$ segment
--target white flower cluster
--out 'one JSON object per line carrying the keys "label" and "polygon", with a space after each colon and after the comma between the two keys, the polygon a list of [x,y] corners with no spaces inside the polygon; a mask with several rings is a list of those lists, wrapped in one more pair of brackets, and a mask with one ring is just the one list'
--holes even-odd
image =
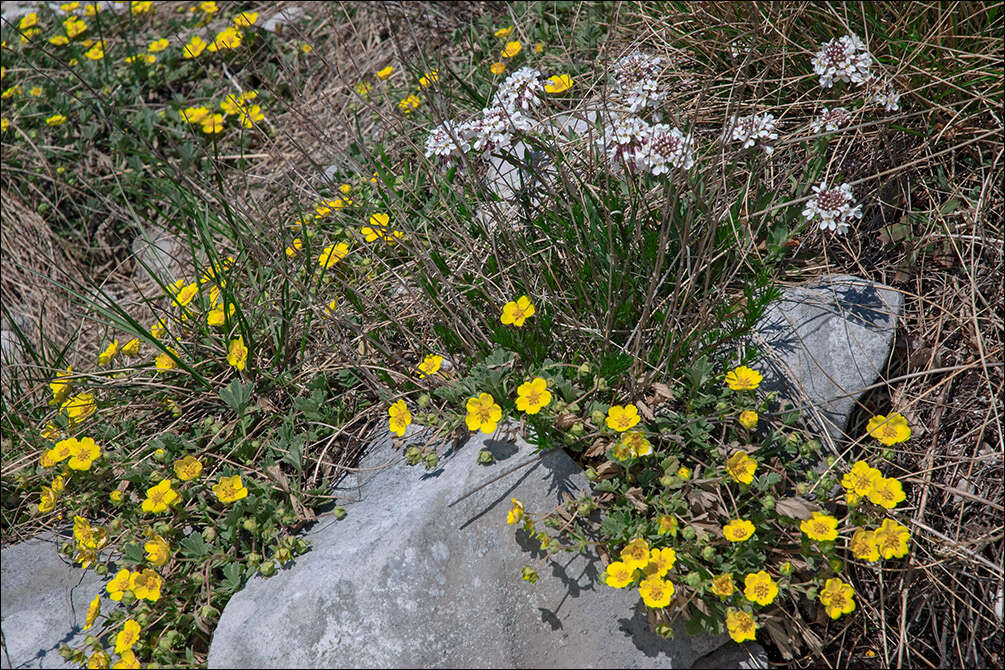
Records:
{"label": "white flower cluster", "polygon": [[599,140],[612,164],[620,166],[627,166],[656,175],[667,174],[671,167],[689,170],[694,164],[694,143],[692,138],[683,134],[678,128],[663,124],[651,125],[639,117],[617,119],[606,129],[603,137]]}
{"label": "white flower cluster", "polygon": [[525,112],[540,104],[541,98],[538,94],[544,91],[541,72],[533,68],[525,66],[515,71],[501,83],[493,97],[494,106],[518,109]]}
{"label": "white flower cluster", "polygon": [[845,107],[838,107],[830,110],[825,106],[820,115],[813,119],[810,123],[810,128],[813,133],[818,133],[823,130],[830,131],[835,131],[846,125],[850,122],[851,118],[850,112]]}
{"label": "white flower cluster", "polygon": [[816,218],[820,218],[819,225],[821,230],[832,230],[842,234],[848,230],[850,223],[850,219],[862,219],[861,205],[854,202],[851,186],[847,183],[831,188],[827,188],[826,183],[822,181],[819,185],[812,187],[815,194],[808,202],[802,214],[805,219],[811,222]]}
{"label": "white flower cluster", "polygon": [[453,121],[448,121],[433,129],[426,138],[425,153],[427,158],[436,158],[441,168],[445,170],[454,165],[460,156],[470,151],[485,152],[508,149],[513,145],[515,132],[532,130],[536,124],[536,120],[524,113],[541,102],[539,94],[544,92],[544,81],[540,72],[531,68],[524,67],[511,74],[499,87],[493,97],[492,106],[482,110],[481,117],[458,124]]}
{"label": "white flower cluster", "polygon": [[855,34],[849,34],[823,44],[812,61],[815,73],[819,76],[820,85],[826,88],[831,88],[835,81],[841,81],[850,82],[856,85],[860,85],[872,78],[870,70],[872,59],[867,47]]}
{"label": "white flower cluster", "polygon": [[900,111],[900,94],[896,92],[891,82],[887,82],[883,88],[872,97],[872,103],[882,105],[885,110],[889,112]]}
{"label": "white flower cluster", "polygon": [[735,141],[743,141],[743,148],[749,148],[756,144],[767,154],[773,154],[774,148],[765,141],[777,139],[776,124],[775,117],[769,113],[754,115],[737,118],[733,117],[731,124],[733,128],[731,138]]}
{"label": "white flower cluster", "polygon": [[661,70],[662,58],[647,55],[637,51],[618,59],[613,68],[613,75],[616,85],[616,95],[624,101],[630,113],[636,113],[648,107],[657,108],[666,97],[667,93],[660,90],[657,79]]}

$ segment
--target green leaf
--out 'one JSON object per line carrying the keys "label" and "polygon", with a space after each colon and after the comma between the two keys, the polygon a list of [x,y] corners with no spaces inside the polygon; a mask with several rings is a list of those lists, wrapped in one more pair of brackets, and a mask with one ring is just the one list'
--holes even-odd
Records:
{"label": "green leaf", "polygon": [[194,532],[179,543],[183,550],[183,553],[192,558],[201,559],[208,555],[212,549],[211,545],[207,544],[200,533]]}
{"label": "green leaf", "polygon": [[254,387],[253,383],[243,384],[239,379],[235,378],[229,385],[219,392],[220,398],[236,413],[240,414],[247,405]]}

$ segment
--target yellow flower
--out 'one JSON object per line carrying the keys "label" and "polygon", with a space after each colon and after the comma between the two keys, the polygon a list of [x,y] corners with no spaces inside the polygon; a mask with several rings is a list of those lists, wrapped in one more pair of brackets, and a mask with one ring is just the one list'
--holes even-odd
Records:
{"label": "yellow flower", "polygon": [[906,496],[903,490],[901,482],[895,478],[891,478],[880,477],[874,483],[868,494],[870,501],[887,509],[893,509],[901,502],[905,500]]}
{"label": "yellow flower", "polygon": [[208,45],[206,41],[197,35],[195,35],[190,38],[184,49],[183,56],[184,59],[192,59],[196,58],[204,52]]}
{"label": "yellow flower", "polygon": [[141,630],[140,624],[135,619],[128,619],[124,624],[122,630],[116,635],[115,653],[120,655],[131,648],[139,639],[139,634]]}
{"label": "yellow flower", "polygon": [[612,455],[615,460],[623,462],[633,457],[631,446],[623,440],[621,440],[614,444],[611,448]]}
{"label": "yellow flower", "polygon": [[522,49],[522,44],[518,41],[511,41],[506,43],[501,53],[502,58],[511,58],[517,55]]}
{"label": "yellow flower", "polygon": [[443,357],[433,354],[428,354],[418,366],[419,376],[422,378],[435,374],[440,368],[443,361]]}
{"label": "yellow flower", "polygon": [[147,553],[146,559],[155,567],[161,567],[168,561],[170,554],[170,548],[168,542],[160,535],[155,535],[152,540],[144,544],[144,549]]}
{"label": "yellow flower", "polygon": [[724,573],[712,579],[711,592],[721,598],[726,598],[732,595],[735,591],[735,585],[733,579],[732,573]]}
{"label": "yellow flower", "polygon": [[644,568],[644,573],[648,576],[664,577],[674,566],[676,561],[676,552],[671,548],[651,549],[648,563]]}
{"label": "yellow flower", "polygon": [[103,42],[97,42],[84,54],[87,59],[95,61],[103,59],[105,55]]}
{"label": "yellow flower", "polygon": [[635,567],[629,567],[625,562],[615,561],[607,565],[605,583],[614,588],[624,588],[632,581],[635,571]]}
{"label": "yellow flower", "polygon": [[546,82],[545,87],[546,92],[553,94],[563,93],[571,88],[573,84],[572,78],[567,74],[563,74],[550,77]]}
{"label": "yellow flower", "polygon": [[92,670],[97,670],[109,668],[110,659],[107,653],[103,651],[97,651],[90,656],[87,663],[87,667]]}
{"label": "yellow flower", "polygon": [[243,336],[240,336],[236,339],[231,341],[229,345],[227,361],[233,367],[240,371],[245,369],[249,351],[243,341]]}
{"label": "yellow flower", "polygon": [[515,498],[510,498],[513,506],[507,515],[507,525],[513,525],[520,522],[524,516],[524,507],[521,501]]}
{"label": "yellow flower", "polygon": [[224,124],[224,116],[220,114],[211,114],[201,121],[200,125],[203,133],[208,134],[218,134],[223,130]]}
{"label": "yellow flower", "polygon": [[259,105],[251,105],[241,110],[239,114],[239,120],[244,127],[250,129],[257,123],[263,121],[265,117]]}
{"label": "yellow flower", "polygon": [[756,624],[753,616],[749,613],[744,611],[733,609],[728,609],[726,617],[726,624],[727,630],[730,636],[735,642],[740,643],[746,640],[754,640],[756,637]]}
{"label": "yellow flower", "polygon": [[140,340],[136,338],[131,338],[128,342],[121,347],[121,351],[124,355],[132,357],[133,356],[138,356],[141,344]]}
{"label": "yellow flower", "polygon": [[203,466],[201,462],[190,454],[174,462],[173,467],[176,476],[182,481],[189,481],[198,477],[201,473]]}
{"label": "yellow flower", "polygon": [[142,511],[149,513],[158,513],[166,511],[170,505],[180,498],[179,494],[171,488],[171,480],[165,479],[146,490],[146,497],[141,506]]}
{"label": "yellow flower", "polygon": [[113,490],[115,491],[110,492],[109,497],[110,501],[117,503],[121,502],[123,499],[123,495],[122,491],[118,490]]}
{"label": "yellow flower", "polygon": [[325,269],[329,269],[334,265],[345,258],[348,253],[349,247],[347,243],[339,243],[327,246],[320,255],[318,260],[321,267]]}
{"label": "yellow flower", "polygon": [[855,557],[860,560],[871,562],[875,562],[879,560],[879,551],[874,532],[859,528],[853,534],[849,543],[849,548]]}
{"label": "yellow flower", "polygon": [[396,230],[389,233],[388,229],[389,215],[382,213],[376,213],[369,218],[369,226],[362,227],[361,232],[364,236],[365,241],[372,242],[378,239],[382,239],[389,244],[394,244],[396,239],[403,237],[404,233]]}
{"label": "yellow flower", "polygon": [[856,607],[854,599],[854,591],[851,585],[844,582],[839,578],[831,578],[826,581],[824,588],[820,592],[818,596],[820,603],[824,605],[826,612],[831,619],[838,619],[842,614],[852,612]]}
{"label": "yellow flower", "polygon": [[222,503],[231,503],[248,496],[248,490],[243,484],[240,475],[235,475],[230,477],[221,477],[218,483],[212,487],[213,492]]}
{"label": "yellow flower", "polygon": [[43,486],[40,496],[40,501],[38,505],[38,511],[41,513],[46,513],[52,511],[55,507],[58,497],[51,487]]}
{"label": "yellow flower", "polygon": [[174,304],[180,307],[187,306],[194,298],[198,292],[199,285],[194,282],[180,287],[177,281],[172,287],[173,299]]}
{"label": "yellow flower", "polygon": [[[60,431],[52,422],[48,422],[45,427],[40,433],[40,438],[51,441],[56,441],[60,435]],[[49,467],[48,465],[43,467]]]}
{"label": "yellow flower", "polygon": [[54,45],[59,46],[63,46],[68,44],[70,40],[66,35],[55,35],[49,38],[49,42]]}
{"label": "yellow flower", "polygon": [[127,569],[121,569],[109,583],[105,587],[111,600],[117,602],[121,601],[122,597],[125,592],[130,590],[131,572]]}
{"label": "yellow flower", "polygon": [[757,412],[752,410],[744,410],[739,414],[738,420],[741,425],[748,430],[752,430],[756,428],[759,419]]}
{"label": "yellow flower", "polygon": [[739,519],[733,519],[722,528],[723,535],[726,539],[732,542],[741,542],[745,541],[751,537],[755,530],[754,526],[749,520]]}
{"label": "yellow flower", "polygon": [[725,381],[731,390],[738,391],[753,390],[758,387],[763,378],[761,374],[757,371],[745,366],[740,366],[726,374]]}
{"label": "yellow flower", "polygon": [[0,132],[6,132],[10,124],[10,123],[9,119],[4,118],[0,118]]}
{"label": "yellow flower", "polygon": [[847,490],[859,496],[865,496],[871,491],[875,482],[879,480],[882,476],[879,470],[870,466],[866,461],[857,461],[852,467],[850,471],[844,475],[841,482],[843,487]]}
{"label": "yellow flower", "polygon": [[910,529],[891,519],[885,519],[879,528],[874,531],[874,536],[880,555],[885,559],[904,557],[908,550],[908,541],[910,537]]}
{"label": "yellow flower", "polygon": [[60,10],[65,13],[69,13],[75,11],[79,7],[80,3],[75,1],[75,2],[64,3],[60,5]]}
{"label": "yellow flower", "polygon": [[899,413],[893,413],[888,417],[881,415],[877,415],[871,418],[867,425],[867,432],[885,445],[890,446],[908,440],[912,434],[905,418]]}
{"label": "yellow flower", "polygon": [[410,94],[398,102],[398,107],[400,111],[406,114],[410,113],[416,110],[421,103],[421,99],[414,94]]}
{"label": "yellow flower", "polygon": [[389,78],[393,72],[393,66],[387,66],[376,73],[377,78],[382,81]]}
{"label": "yellow flower", "polygon": [[221,50],[237,48],[242,44],[242,33],[233,27],[228,27],[215,36],[213,42],[208,45],[208,51],[212,53]]}
{"label": "yellow flower", "polygon": [[[369,84],[365,82],[361,82],[356,85],[355,89],[358,94],[363,97],[367,96],[371,88]],[[399,102],[399,108],[401,105]]]}
{"label": "yellow flower", "polygon": [[539,55],[543,52],[544,48],[544,44],[542,42],[538,42],[533,46],[533,51],[535,55]]}
{"label": "yellow flower", "polygon": [[467,415],[466,420],[467,427],[472,431],[479,430],[486,434],[492,434],[496,429],[498,423],[502,416],[501,408],[489,393],[482,393],[478,396],[469,398],[466,404]]}
{"label": "yellow flower", "polygon": [[489,68],[491,73],[494,75],[499,75],[503,74],[506,70],[506,64],[499,61],[491,63]]}
{"label": "yellow flower", "polygon": [[522,327],[527,318],[534,315],[536,311],[534,306],[529,297],[525,295],[520,297],[515,301],[508,302],[504,305],[501,316],[501,322],[505,325],[513,325],[517,327]]}
{"label": "yellow flower", "polygon": [[516,406],[517,410],[522,411],[528,414],[537,414],[541,409],[549,404],[552,398],[552,394],[547,389],[547,383],[545,379],[541,377],[535,377],[532,381],[522,383],[517,389],[518,397],[516,401]]}
{"label": "yellow flower", "polygon": [[232,18],[233,23],[236,28],[246,28],[250,27],[256,23],[258,18],[258,12],[251,12],[245,11]]}
{"label": "yellow flower", "polygon": [[98,361],[98,365],[101,366],[107,365],[118,353],[118,341],[116,338],[107,346],[103,352],[99,354]]}
{"label": "yellow flower", "polygon": [[64,28],[68,37],[72,39],[87,31],[88,26],[86,22],[74,16],[69,16],[63,23]]}
{"label": "yellow flower", "polygon": [[99,592],[90,603],[86,615],[83,630],[88,630],[94,623],[97,617],[100,613],[100,594]]}
{"label": "yellow flower", "polygon": [[389,422],[389,430],[400,437],[404,436],[407,426],[412,422],[412,416],[403,399],[399,399],[389,407],[388,412],[390,417]]}
{"label": "yellow flower", "polygon": [[127,649],[119,655],[121,657],[111,666],[113,670],[131,670],[138,669],[142,667],[135,653],[132,649]]}
{"label": "yellow flower", "polygon": [[622,434],[621,442],[629,449],[631,456],[637,458],[648,455],[652,453],[652,446],[643,433],[639,431],[629,431]]}
{"label": "yellow flower", "polygon": [[433,71],[427,72],[419,78],[419,82],[420,88],[425,88],[429,87],[433,84],[438,82],[438,71],[434,70]]}
{"label": "yellow flower", "polygon": [[19,23],[19,30],[24,31],[38,24],[38,15],[34,12],[30,12],[22,17]]}
{"label": "yellow flower", "polygon": [[85,5],[84,11],[86,16],[94,16],[98,14],[101,10],[101,6],[92,2]]}
{"label": "yellow flower", "polygon": [[498,38],[503,39],[507,39],[514,30],[514,26],[510,26],[505,28],[501,28],[494,32],[493,35]]}
{"label": "yellow flower", "polygon": [[349,183],[344,183],[339,186],[339,191],[344,195],[349,195],[352,191],[352,187]]}
{"label": "yellow flower", "polygon": [[641,582],[638,589],[645,605],[651,608],[660,608],[668,606],[675,591],[673,584],[669,581],[659,578],[661,577],[653,576],[645,579]]}
{"label": "yellow flower", "polygon": [[336,312],[337,308],[337,300],[332,299],[327,306],[324,311],[325,316],[332,316]]}
{"label": "yellow flower", "polygon": [[134,0],[130,2],[130,10],[133,15],[149,12],[153,3],[149,1]]}
{"label": "yellow flower", "polygon": [[72,382],[68,381],[61,381],[65,378],[72,375],[72,366],[70,366],[64,371],[57,371],[56,375],[56,379],[49,383],[53,396],[54,403],[62,403],[68,395],[71,389]]}
{"label": "yellow flower", "polygon": [[638,424],[641,420],[637,408],[634,404],[629,404],[624,406],[618,405],[611,406],[608,411],[605,421],[607,427],[619,432],[623,432],[628,430]]}
{"label": "yellow flower", "polygon": [[677,518],[667,515],[659,517],[659,527],[658,531],[659,535],[671,534],[672,537],[676,537],[678,526]]}
{"label": "yellow flower", "polygon": [[747,575],[745,579],[745,587],[744,594],[747,599],[763,606],[770,604],[774,600],[778,593],[778,586],[768,573],[762,570],[756,573]]}
{"label": "yellow flower", "polygon": [[620,551],[620,560],[632,570],[639,569],[644,569],[649,562],[650,548],[648,544],[644,538],[635,538]]}
{"label": "yellow flower", "polygon": [[162,353],[155,357],[155,365],[158,370],[167,371],[177,368],[177,362],[174,357],[177,357],[177,351],[171,347],[166,347],[168,353]]}
{"label": "yellow flower", "polygon": [[800,528],[810,539],[820,541],[832,541],[836,539],[838,535],[837,528],[838,520],[832,516],[815,511],[810,519],[803,520],[800,525]]}
{"label": "yellow flower", "polygon": [[214,0],[206,0],[199,3],[199,9],[206,14],[215,14],[218,10],[218,6]]}
{"label": "yellow flower", "polygon": [[285,250],[286,255],[290,258],[294,258],[298,252],[303,248],[303,242],[301,238],[295,238],[290,246],[287,246]]}
{"label": "yellow flower", "polygon": [[70,445],[70,450],[71,454],[68,463],[69,468],[75,470],[89,470],[93,461],[99,457],[101,452],[100,448],[91,437],[85,437],[79,440],[73,439],[74,444]]}
{"label": "yellow flower", "polygon": [[157,53],[163,51],[169,47],[170,41],[166,38],[163,38],[156,40],[149,45],[148,50],[151,53]]}
{"label": "yellow flower", "polygon": [[97,406],[95,400],[94,394],[88,392],[79,394],[68,399],[61,406],[61,410],[65,412],[69,420],[70,424],[78,424],[97,411]]}
{"label": "yellow flower", "polygon": [[740,450],[730,456],[726,463],[727,471],[734,480],[743,484],[750,484],[753,480],[754,473],[756,469],[757,465],[756,461],[748,455],[746,451]]}
{"label": "yellow flower", "polygon": [[56,127],[61,125],[66,122],[67,118],[65,115],[56,113],[58,114],[51,116],[46,119],[46,124],[51,127]]}
{"label": "yellow flower", "polygon": [[54,446],[43,455],[43,467],[50,467],[70,457],[77,442],[76,438],[68,438],[55,443]]}

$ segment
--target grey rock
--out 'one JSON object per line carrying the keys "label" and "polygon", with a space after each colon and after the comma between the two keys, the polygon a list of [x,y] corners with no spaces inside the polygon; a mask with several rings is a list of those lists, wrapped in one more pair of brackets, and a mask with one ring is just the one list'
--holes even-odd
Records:
{"label": "grey rock", "polygon": [[[65,561],[57,552],[59,537],[50,535],[12,545],[0,552],[0,592],[2,596],[2,629],[6,652],[0,660],[3,668],[70,668],[75,666],[66,662],[57,652],[62,645],[81,646],[86,636],[100,627],[102,616],[86,634],[82,631],[89,604],[97,593],[104,593],[104,579],[92,571],[84,571]],[[102,608],[106,613],[113,604],[103,597]]]}
{"label": "grey rock", "polygon": [[136,260],[136,275],[138,279],[151,280],[157,279],[163,284],[170,283],[183,274],[186,262],[190,257],[189,251],[179,239],[165,230],[155,227],[143,231],[133,242],[132,251]]}
{"label": "grey rock", "polygon": [[834,275],[812,285],[784,289],[781,299],[771,305],[756,326],[757,340],[764,350],[765,359],[757,365],[765,377],[760,387],[766,391],[775,390],[798,406],[809,404],[817,411],[817,419],[835,440],[843,437],[849,416],[863,390],[874,383],[886,363],[903,300],[899,292],[885,285],[845,275]]}
{"label": "grey rock", "polygon": [[735,668],[743,670],[763,670],[769,668],[769,663],[766,650],[759,644],[752,642],[741,644],[730,641],[729,643],[696,661],[692,667],[696,670],[709,670],[719,668]]}
{"label": "grey rock", "polygon": [[542,152],[530,150],[524,142],[517,142],[503,155],[489,155],[486,175],[488,189],[506,202],[528,195],[535,204],[539,201],[539,192],[545,181],[555,173],[546,155]]}
{"label": "grey rock", "polygon": [[[524,441],[505,443],[478,435],[458,450],[444,454],[436,471],[407,466],[388,439],[378,441],[361,463],[358,481],[346,481],[336,494],[361,499],[345,506],[349,515],[342,521],[321,523],[307,534],[313,549],[270,579],[255,578],[232,598],[222,613],[209,653],[209,667],[689,667],[695,659],[723,643],[723,639],[690,638],[680,629],[671,641],[649,632],[646,611],[636,591],[610,589],[597,579],[605,567],[595,555],[559,554],[557,563],[543,562],[535,541],[505,523],[511,497],[520,498],[530,513],[550,511],[567,495],[574,496],[589,484],[578,466],[560,449],[506,475],[506,470],[528,458],[534,449]],[[485,447],[493,452],[497,463],[487,467],[474,464],[477,452]],[[520,580],[522,566],[533,566],[541,578],[533,585]],[[498,474],[505,475],[450,507],[452,500]]]}
{"label": "grey rock", "polygon": [[298,6],[289,6],[282,9],[272,16],[262,22],[261,27],[266,31],[274,32],[284,26],[307,16],[306,10]]}

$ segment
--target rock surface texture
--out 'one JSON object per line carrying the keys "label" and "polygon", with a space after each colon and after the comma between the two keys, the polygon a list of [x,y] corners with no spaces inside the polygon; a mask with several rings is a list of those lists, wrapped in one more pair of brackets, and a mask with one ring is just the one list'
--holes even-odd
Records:
{"label": "rock surface texture", "polygon": [[874,383],[886,364],[903,300],[899,292],[885,285],[845,275],[835,275],[808,286],[784,289],[781,299],[772,304],[757,325],[755,339],[765,352],[765,359],[757,366],[764,376],[761,388],[765,391],[776,390],[798,406],[811,405],[810,416],[814,414],[834,439],[842,438],[850,415],[864,389]]}
{"label": "rock surface texture", "polygon": [[[673,640],[664,640],[649,631],[645,610],[635,590],[613,590],[597,580],[605,566],[594,556],[559,554],[560,566],[537,560],[542,555],[525,550],[538,545],[505,523],[511,496],[521,499],[529,512],[551,511],[567,494],[574,495],[588,484],[579,467],[563,452],[554,452],[491,483],[453,506],[448,505],[463,493],[533,454],[526,442],[504,443],[476,435],[432,472],[406,465],[387,439],[376,443],[363,461],[358,482],[349,477],[339,494],[362,499],[348,505],[346,519],[321,523],[307,534],[314,547],[291,567],[268,579],[256,578],[232,598],[222,614],[209,654],[209,667],[690,667],[697,658],[720,647],[722,639],[690,638],[681,631]],[[476,466],[475,457],[480,448],[491,449],[497,460],[493,466]],[[541,577],[535,585],[520,580],[521,567],[534,566]]]}
{"label": "rock surface texture", "polygon": [[[104,580],[92,571],[86,572],[65,562],[59,554],[54,540],[36,538],[5,548],[0,555],[0,593],[2,597],[2,626],[5,652],[0,657],[3,668],[68,668],[77,666],[68,664],[58,653],[60,645],[82,646],[87,633],[82,631],[89,603],[97,593],[103,592]],[[102,608],[107,611],[110,601],[102,601]]]}

